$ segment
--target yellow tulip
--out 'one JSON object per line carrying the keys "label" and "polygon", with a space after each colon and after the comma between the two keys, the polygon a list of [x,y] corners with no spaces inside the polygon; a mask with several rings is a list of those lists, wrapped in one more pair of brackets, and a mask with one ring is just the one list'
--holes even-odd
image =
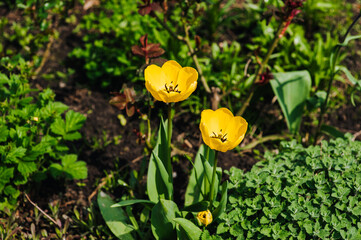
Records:
{"label": "yellow tulip", "polygon": [[207,211],[203,211],[198,213],[197,215],[197,219],[205,226],[209,225],[213,220],[213,218],[211,213],[208,209]]}
{"label": "yellow tulip", "polygon": [[145,70],[145,85],[147,89],[152,95],[156,100],[165,102],[166,103],[177,102],[182,101],[188,98],[195,90],[197,86],[198,73],[194,68],[190,67],[181,67],[176,61],[170,60],[165,63],[160,67],[156,65],[152,65],[148,66]]}
{"label": "yellow tulip", "polygon": [[245,119],[239,116],[234,116],[231,111],[225,108],[221,108],[215,111],[211,110],[206,110],[202,111],[201,116],[200,128],[203,140],[210,148],[219,151],[225,152],[234,148],[242,141],[244,137],[247,130],[248,123]]}

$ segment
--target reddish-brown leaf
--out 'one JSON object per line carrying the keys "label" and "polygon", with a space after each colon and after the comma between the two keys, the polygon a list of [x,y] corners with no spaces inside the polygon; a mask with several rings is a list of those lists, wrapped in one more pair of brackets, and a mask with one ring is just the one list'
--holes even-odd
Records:
{"label": "reddish-brown leaf", "polygon": [[135,55],[138,55],[143,57],[145,56],[145,52],[144,51],[140,46],[136,45],[134,46],[132,46],[131,51],[132,49],[132,53]]}

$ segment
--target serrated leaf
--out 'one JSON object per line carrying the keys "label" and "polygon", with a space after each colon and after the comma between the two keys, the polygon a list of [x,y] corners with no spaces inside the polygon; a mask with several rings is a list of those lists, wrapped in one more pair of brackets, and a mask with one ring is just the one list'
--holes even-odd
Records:
{"label": "serrated leaf", "polygon": [[128,224],[127,218],[124,212],[121,208],[111,208],[112,205],[114,205],[114,201],[111,198],[111,197],[104,193],[105,192],[99,191],[97,199],[100,210],[101,213],[106,223],[109,228],[118,239],[125,240],[132,240],[134,239],[130,233],[135,229],[132,226]]}
{"label": "serrated leaf", "polygon": [[5,84],[9,82],[9,79],[6,74],[0,73],[0,83],[1,85]]}
{"label": "serrated leaf", "polygon": [[35,163],[31,161],[32,162],[24,161],[19,161],[18,166],[17,168],[20,173],[25,176],[30,176],[28,175],[36,171],[37,169],[37,167]]}
{"label": "serrated leaf", "polygon": [[45,142],[42,142],[32,147],[31,150],[27,151],[27,152],[24,158],[22,158],[26,161],[35,161],[38,157],[39,156],[44,154],[50,149],[47,149],[51,146],[49,144]]}
{"label": "serrated leaf", "polygon": [[21,147],[13,147],[8,153],[6,156],[6,157],[5,161],[10,163],[11,162],[18,162],[20,157],[21,158],[24,157],[27,150],[25,148]]}
{"label": "serrated leaf", "polygon": [[361,206],[358,206],[352,209],[352,213],[357,216],[361,216]]}
{"label": "serrated leaf", "polygon": [[62,162],[63,170],[66,174],[68,178],[73,179],[86,179],[87,177],[87,170],[86,163],[83,161],[77,161],[77,155],[73,154],[70,154],[66,155],[61,158]]}
{"label": "serrated leaf", "polygon": [[1,125],[3,126],[0,126],[0,142],[5,142],[7,139],[9,132],[9,131],[5,125]]}
{"label": "serrated leaf", "polygon": [[217,227],[217,232],[216,232],[218,235],[226,232],[229,230],[229,227],[224,225],[226,224],[223,222],[221,222]]}
{"label": "serrated leaf", "polygon": [[72,133],[68,133],[64,135],[63,136],[64,140],[65,140],[71,141],[81,139],[82,135],[78,132],[74,132]]}
{"label": "serrated leaf", "polygon": [[14,168],[8,168],[0,167],[0,191],[1,193],[3,189],[7,183],[9,183],[11,178],[13,178]]}
{"label": "serrated leaf", "polygon": [[60,135],[62,136],[66,134],[66,132],[65,123],[63,119],[59,118],[57,118],[51,125],[50,127],[51,131],[55,134]]}
{"label": "serrated leaf", "polygon": [[189,239],[194,240],[199,240],[202,234],[202,230],[195,225],[195,224],[188,220],[183,218],[177,218],[173,219],[173,221],[180,225],[184,230]]}
{"label": "serrated leaf", "polygon": [[65,120],[66,119],[65,125],[65,129],[67,133],[70,132],[79,130],[83,125],[86,119],[87,118],[83,115],[72,110],[68,111],[66,114]]}
{"label": "serrated leaf", "polygon": [[69,107],[66,105],[60,102],[51,102],[52,107],[56,113],[61,114],[66,111]]}
{"label": "serrated leaf", "polygon": [[69,151],[69,148],[67,146],[60,144],[61,145],[57,145],[56,144],[55,149],[60,152],[64,152]]}
{"label": "serrated leaf", "polygon": [[49,167],[49,171],[53,178],[58,179],[56,178],[63,177],[64,172],[63,169],[63,168],[60,164],[56,163],[52,163]]}
{"label": "serrated leaf", "polygon": [[13,186],[9,185],[7,186],[6,186],[4,190],[4,194],[10,196],[15,199],[20,195],[20,191],[19,190],[14,188]]}

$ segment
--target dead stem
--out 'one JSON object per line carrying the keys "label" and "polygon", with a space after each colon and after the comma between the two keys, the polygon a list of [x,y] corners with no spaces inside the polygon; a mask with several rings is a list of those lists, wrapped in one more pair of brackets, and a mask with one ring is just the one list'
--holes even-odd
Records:
{"label": "dead stem", "polygon": [[61,222],[60,221],[58,222],[56,221],[51,217],[44,211],[33,202],[31,200],[27,194],[25,193],[24,192],[25,196],[30,203],[35,207],[43,214],[49,219],[56,225],[60,228],[62,228]]}

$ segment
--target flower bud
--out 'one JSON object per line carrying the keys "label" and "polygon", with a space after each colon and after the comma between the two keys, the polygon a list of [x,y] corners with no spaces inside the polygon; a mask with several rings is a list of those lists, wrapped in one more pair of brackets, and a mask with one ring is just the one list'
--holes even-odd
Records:
{"label": "flower bud", "polygon": [[207,211],[203,211],[198,213],[197,215],[197,219],[205,226],[209,225],[213,220],[213,218],[211,213],[208,209]]}

